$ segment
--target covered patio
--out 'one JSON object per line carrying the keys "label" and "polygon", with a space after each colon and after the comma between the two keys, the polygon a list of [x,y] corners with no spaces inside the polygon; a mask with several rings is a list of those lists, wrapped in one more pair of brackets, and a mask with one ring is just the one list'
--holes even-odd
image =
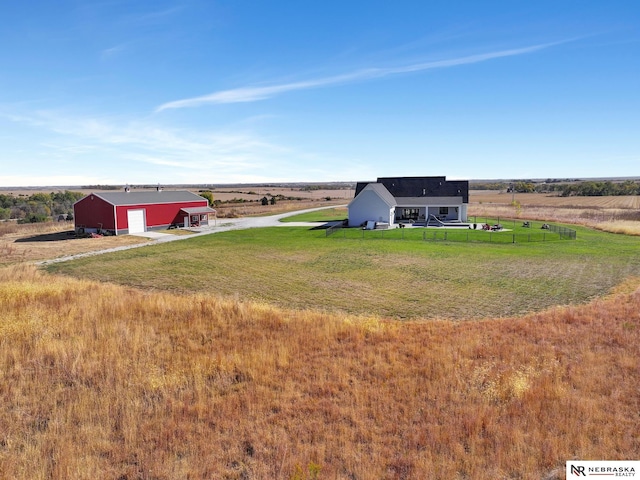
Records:
{"label": "covered patio", "polygon": [[181,214],[184,214],[182,227],[187,228],[194,227],[209,226],[209,215],[216,215],[216,210],[209,207],[192,207],[190,208],[183,208],[180,210]]}
{"label": "covered patio", "polygon": [[395,223],[410,223],[423,224],[427,225],[431,220],[443,222],[460,222],[466,217],[466,211],[459,198],[426,198],[398,198],[398,204],[395,208]]}

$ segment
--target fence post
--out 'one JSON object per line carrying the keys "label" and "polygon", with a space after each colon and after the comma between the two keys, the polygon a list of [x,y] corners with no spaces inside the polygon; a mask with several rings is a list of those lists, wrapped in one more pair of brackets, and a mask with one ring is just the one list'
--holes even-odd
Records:
{"label": "fence post", "polygon": [[512,243],[514,244],[516,243],[515,238],[515,234],[513,234],[512,237]]}

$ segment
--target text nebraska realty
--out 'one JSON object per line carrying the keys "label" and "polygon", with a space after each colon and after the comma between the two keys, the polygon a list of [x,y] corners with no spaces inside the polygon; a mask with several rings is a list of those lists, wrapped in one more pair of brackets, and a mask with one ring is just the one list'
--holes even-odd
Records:
{"label": "text nebraska realty", "polygon": [[579,465],[575,465],[571,464],[571,474],[579,477],[582,476],[589,476],[593,475],[602,476],[631,477],[636,477],[635,467],[617,466],[612,466],[600,467],[602,466],[587,467]]}

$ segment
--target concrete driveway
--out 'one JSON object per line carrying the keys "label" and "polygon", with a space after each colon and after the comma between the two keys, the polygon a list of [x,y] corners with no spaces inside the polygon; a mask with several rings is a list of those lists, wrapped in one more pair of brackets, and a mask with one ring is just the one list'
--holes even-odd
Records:
{"label": "concrete driveway", "polygon": [[163,233],[155,231],[146,231],[148,232],[132,233],[128,235],[147,238],[155,240],[162,240],[169,235],[172,235],[169,233]]}

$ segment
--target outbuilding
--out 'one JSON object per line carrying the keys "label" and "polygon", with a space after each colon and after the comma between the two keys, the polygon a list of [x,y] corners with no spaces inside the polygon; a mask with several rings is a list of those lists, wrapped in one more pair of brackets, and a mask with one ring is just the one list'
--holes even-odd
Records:
{"label": "outbuilding", "polygon": [[81,233],[109,233],[117,235],[122,234],[140,233],[151,230],[158,230],[173,227],[190,227],[208,225],[209,214],[215,214],[215,210],[208,206],[208,200],[192,192],[186,191],[166,191],[160,188],[154,191],[130,191],[127,187],[124,191],[102,192],[91,193],[74,204],[74,216],[76,232]]}

